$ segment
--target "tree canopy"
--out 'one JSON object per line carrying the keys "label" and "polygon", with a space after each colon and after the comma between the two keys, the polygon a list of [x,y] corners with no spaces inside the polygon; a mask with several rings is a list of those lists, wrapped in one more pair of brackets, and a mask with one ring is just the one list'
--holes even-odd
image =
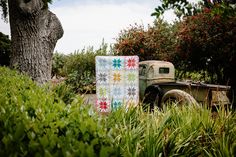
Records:
{"label": "tree canopy", "polygon": [[120,36],[116,39],[117,43],[115,45],[115,49],[117,54],[120,55],[138,55],[141,61],[142,60],[155,59],[164,60],[168,60],[170,55],[173,51],[173,46],[175,42],[174,34],[175,28],[170,25],[166,22],[160,19],[158,19],[154,22],[154,26],[148,26],[147,30],[144,29],[144,26],[135,25],[126,30],[122,30],[119,35]]}
{"label": "tree canopy", "polygon": [[[211,9],[215,10],[211,13],[215,12],[217,13],[221,12],[225,12],[226,10],[230,10],[235,8],[231,5],[236,3],[236,0],[214,0],[212,1],[208,0],[204,0],[200,1],[197,3],[192,3],[187,0],[161,0],[162,4],[156,8],[155,7],[155,11],[152,14],[152,16],[160,17],[166,11],[170,9],[173,9],[178,17],[180,18],[184,16],[190,16],[195,15],[200,12],[205,8]],[[217,9],[215,9],[215,6],[217,6]],[[231,14],[229,11],[227,14]],[[235,13],[234,14],[235,16]]]}
{"label": "tree canopy", "polygon": [[10,40],[8,36],[0,32],[0,65],[3,66],[3,65],[5,66],[9,66],[9,64],[10,58],[9,60],[10,52]]}

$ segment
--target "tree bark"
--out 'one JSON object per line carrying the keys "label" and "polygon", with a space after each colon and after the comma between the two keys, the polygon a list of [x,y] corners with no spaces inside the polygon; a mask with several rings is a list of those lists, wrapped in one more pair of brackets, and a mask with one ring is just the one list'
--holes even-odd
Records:
{"label": "tree bark", "polygon": [[34,80],[41,84],[46,82],[51,79],[52,61],[53,50],[54,50],[57,40],[63,36],[63,29],[60,22],[56,16],[56,15],[49,11],[47,7],[44,6],[43,0],[8,0],[9,10],[9,14],[11,34],[12,46],[12,52],[10,56],[10,63],[11,67],[17,68],[18,70],[27,74]]}

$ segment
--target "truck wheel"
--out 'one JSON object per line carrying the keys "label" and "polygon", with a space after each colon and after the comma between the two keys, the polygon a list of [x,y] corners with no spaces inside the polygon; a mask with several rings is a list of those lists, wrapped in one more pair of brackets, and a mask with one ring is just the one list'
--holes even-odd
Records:
{"label": "truck wheel", "polygon": [[144,111],[149,111],[147,110],[152,111],[154,108],[154,103],[155,99],[158,94],[157,93],[153,91],[150,91],[146,93],[145,96],[144,100],[143,101],[143,107]]}
{"label": "truck wheel", "polygon": [[143,107],[144,111],[153,111],[155,106],[159,106],[158,103],[159,103],[160,95],[161,94],[160,89],[155,88],[151,88],[151,91],[150,89],[145,92],[145,96],[143,102]]}
{"label": "truck wheel", "polygon": [[197,101],[188,93],[184,91],[178,89],[174,89],[172,90],[171,90],[165,93],[163,97],[162,98],[161,103],[161,107],[163,107],[167,105],[174,105],[178,106],[187,105],[198,105]]}

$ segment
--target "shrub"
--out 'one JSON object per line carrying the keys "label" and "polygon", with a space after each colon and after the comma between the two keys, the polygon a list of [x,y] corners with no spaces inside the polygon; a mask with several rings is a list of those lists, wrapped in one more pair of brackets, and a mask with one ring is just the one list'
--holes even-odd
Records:
{"label": "shrub", "polygon": [[50,85],[49,88],[51,88],[52,92],[54,93],[56,98],[60,99],[66,104],[71,104],[71,103],[76,96],[76,94],[72,87],[71,86],[66,84],[65,82],[61,82],[61,83],[54,85]]}
{"label": "shrub", "polygon": [[213,81],[211,80],[215,78],[211,78],[213,77],[209,75],[207,71],[197,71],[193,72],[177,70],[175,72],[175,77],[179,80],[188,80],[196,82],[200,82],[209,83]]}
{"label": "shrub", "polygon": [[100,49],[94,51],[92,47],[87,49],[87,50],[78,51],[74,53],[67,56],[62,70],[66,77],[66,84],[70,85],[76,93],[91,93],[95,91],[95,57],[99,55],[108,55],[108,53],[107,44],[102,44]]}
{"label": "shrub", "polygon": [[83,106],[83,99],[79,96],[69,105],[66,106],[61,100],[56,97],[54,93],[47,88],[38,87],[35,83],[25,76],[21,75],[14,71],[10,71],[9,69],[0,67],[0,149],[0,156],[81,156],[95,156],[98,154],[103,155],[105,149],[108,157],[116,151],[111,146],[109,138],[107,138],[107,132],[99,122],[99,119],[94,112],[92,118],[89,114],[90,106]]}
{"label": "shrub", "polygon": [[57,52],[56,51],[53,55],[52,71],[52,76],[55,76],[57,79],[57,76],[61,77],[65,76],[65,74],[63,70],[63,69],[66,59],[67,56],[63,54],[61,54]]}
{"label": "shrub", "polygon": [[144,26],[140,25],[140,26],[136,24],[125,30],[121,31],[118,38],[116,39],[117,43],[115,43],[114,48],[118,56],[119,55],[138,55],[141,61],[144,60],[150,60],[154,59],[161,60],[170,60],[171,54],[172,56],[175,40],[174,36],[175,32],[175,26],[167,23],[162,20],[159,19],[154,22],[154,26],[148,26],[147,30],[144,29]]}

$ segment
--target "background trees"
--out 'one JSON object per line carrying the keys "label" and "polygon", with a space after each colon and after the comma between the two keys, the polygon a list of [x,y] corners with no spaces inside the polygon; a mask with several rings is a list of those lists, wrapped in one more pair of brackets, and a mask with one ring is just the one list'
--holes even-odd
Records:
{"label": "background trees", "polygon": [[10,57],[9,59],[10,51],[10,41],[8,36],[0,32],[0,66],[9,66],[10,62]]}
{"label": "background trees", "polygon": [[177,66],[181,68],[183,67],[189,70],[195,71],[204,70],[208,71],[212,76],[217,75],[216,80],[211,80],[215,83],[225,84],[226,83],[232,82],[232,72],[234,71],[234,67],[236,67],[235,61],[236,35],[236,18],[231,16],[224,17],[223,15],[214,13],[212,10],[205,8],[203,12],[187,18],[181,23],[179,27],[179,31],[177,35],[178,42],[176,44],[176,55],[174,59]]}
{"label": "background trees", "polygon": [[117,40],[115,47],[118,53],[122,55],[126,54],[139,55],[141,60],[154,59],[158,59],[171,61],[175,64],[177,69],[187,72],[197,72],[201,71],[202,77],[205,78],[204,74],[210,75],[209,83],[222,84],[231,85],[232,89],[236,90],[236,79],[234,75],[236,72],[236,59],[235,55],[236,43],[236,17],[235,19],[236,12],[235,1],[214,1],[212,2],[204,0],[198,4],[191,4],[185,0],[162,0],[163,4],[157,7],[155,11],[152,15],[158,17],[168,9],[174,9],[179,14],[180,19],[172,24],[169,24],[159,20],[155,22],[153,27],[149,26],[147,30],[144,30],[143,26],[136,26],[122,32]]}
{"label": "background trees", "polygon": [[117,42],[114,46],[115,50],[118,55],[138,55],[141,61],[143,60],[154,59],[165,60],[169,60],[171,55],[172,55],[175,41],[174,35],[175,33],[175,28],[171,25],[164,21],[160,19],[158,19],[154,22],[154,26],[149,25],[147,29],[144,28],[144,26],[138,26],[137,24],[133,26],[126,30],[122,30],[119,36],[116,40]]}

